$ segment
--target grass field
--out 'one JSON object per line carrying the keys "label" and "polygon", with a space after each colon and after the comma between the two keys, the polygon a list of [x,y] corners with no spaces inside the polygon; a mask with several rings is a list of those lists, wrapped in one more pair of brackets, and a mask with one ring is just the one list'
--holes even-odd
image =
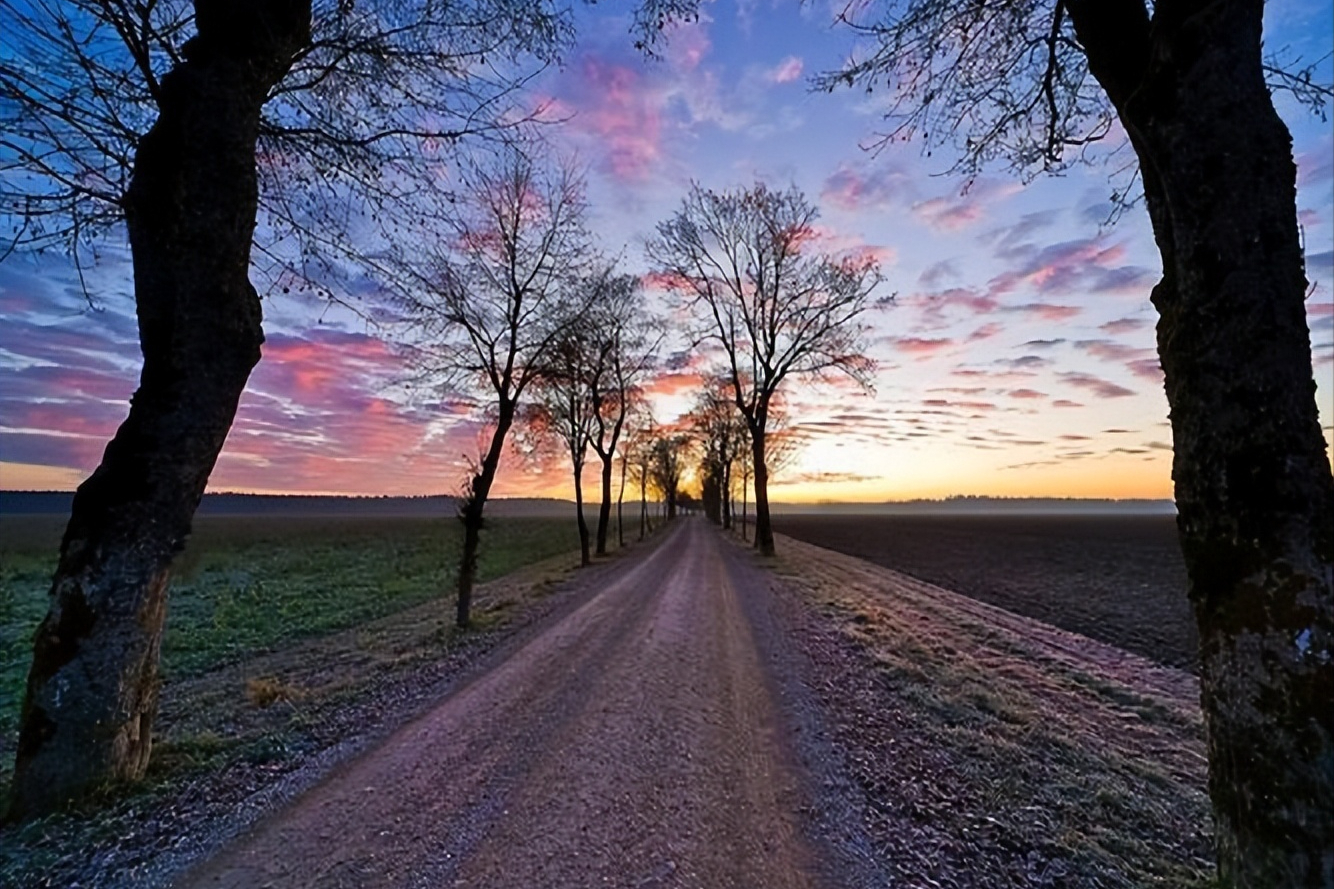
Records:
{"label": "grass field", "polygon": [[[191,543],[175,566],[162,659],[164,679],[170,683],[292,642],[359,625],[441,596],[442,615],[449,607],[462,527],[454,519],[367,517],[345,518],[228,517],[197,518]],[[8,767],[34,631],[45,612],[49,585],[65,520],[59,516],[0,516],[0,740],[1,772]],[[479,562],[479,580],[483,582],[578,546],[572,521],[532,518],[490,519]]]}
{"label": "grass field", "polygon": [[896,570],[1046,623],[1086,635],[1175,667],[1196,670],[1198,638],[1186,593],[1186,577],[1173,517],[1146,515],[1057,516],[987,515],[955,516],[841,516],[787,515],[774,517],[777,532]]}
{"label": "grass field", "polygon": [[781,540],[777,568],[791,580],[807,620],[800,644],[826,680],[814,689],[832,715],[830,730],[850,775],[867,799],[863,824],[898,885],[957,887],[1100,887],[1130,889],[1154,886],[1202,889],[1214,886],[1203,728],[1193,678],[1035,621],[882,569],[873,563],[791,540]]}

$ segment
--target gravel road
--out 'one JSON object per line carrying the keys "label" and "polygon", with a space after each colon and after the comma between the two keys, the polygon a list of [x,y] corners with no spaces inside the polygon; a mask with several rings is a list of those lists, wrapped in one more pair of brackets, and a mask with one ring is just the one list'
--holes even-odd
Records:
{"label": "gravel road", "polygon": [[809,834],[810,813],[821,809],[819,783],[798,764],[808,758],[791,739],[808,723],[782,665],[762,601],[770,594],[767,577],[701,520],[680,521],[657,548],[634,555],[605,576],[597,593],[505,660],[457,690],[357,760],[353,760],[176,883],[185,887],[695,887],[748,889],[827,886],[839,869],[837,851]]}

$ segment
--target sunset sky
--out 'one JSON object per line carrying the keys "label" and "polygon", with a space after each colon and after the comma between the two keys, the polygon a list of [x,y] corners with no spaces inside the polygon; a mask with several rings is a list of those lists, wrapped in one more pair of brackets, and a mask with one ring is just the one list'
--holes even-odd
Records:
{"label": "sunset sky", "polygon": [[[882,260],[891,306],[873,311],[871,355],[881,363],[873,395],[846,384],[811,388],[794,380],[787,391],[792,418],[806,445],[771,490],[777,501],[876,501],[963,494],[1017,496],[1170,497],[1171,436],[1154,342],[1155,314],[1147,297],[1160,268],[1145,213],[1137,207],[1109,226],[1109,195],[1123,182],[1128,153],[1026,185],[997,168],[962,193],[945,151],[926,158],[916,143],[863,151],[882,127],[880,99],[855,92],[811,94],[809,77],[835,66],[851,45],[848,33],[829,29],[827,3],[706,2],[701,22],[676,30],[660,61],[646,61],[632,48],[623,2],[579,10],[580,40],[563,67],[539,78],[530,101],[569,121],[550,128],[553,141],[586,165],[595,225],[608,252],[623,252],[625,270],[643,273],[643,240],[679,203],[693,179],[710,188],[795,184],[821,208],[822,243],[835,250],[873,249]],[[212,490],[389,494],[455,493],[464,474],[463,454],[477,452],[478,419],[462,410],[440,413],[436,396],[407,389],[387,332],[305,296],[275,294],[265,299],[267,343],[210,486]],[[115,238],[88,279],[98,305],[89,309],[70,264],[59,256],[10,256],[0,270],[0,488],[71,489],[94,468],[136,385],[139,358],[126,250]],[[1329,441],[1334,403],[1334,127],[1279,97],[1279,110],[1293,132],[1299,172],[1299,208],[1313,290],[1308,302],[1322,425]],[[1329,1],[1275,0],[1267,5],[1267,43],[1312,60],[1331,53],[1334,7]],[[651,387],[658,421],[670,422],[686,408],[705,363],[675,342]],[[501,495],[567,496],[564,469],[528,466],[511,457],[496,488]],[[664,312],[672,311],[667,293],[649,290]]]}

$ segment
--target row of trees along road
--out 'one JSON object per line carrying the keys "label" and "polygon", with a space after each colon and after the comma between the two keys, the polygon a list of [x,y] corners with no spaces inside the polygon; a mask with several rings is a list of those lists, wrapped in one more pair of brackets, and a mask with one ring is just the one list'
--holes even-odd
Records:
{"label": "row of trees along road", "polygon": [[[52,584],[49,610],[35,636],[7,818],[40,815],[108,781],[140,778],[148,764],[158,692],[158,664],[171,560],[180,551],[263,341],[260,300],[248,277],[255,271],[274,289],[311,288],[335,300],[352,277],[396,273],[376,266],[403,222],[443,214],[435,177],[462,141],[509,141],[529,120],[519,90],[560,55],[573,38],[571,7],[553,2],[394,0],[366,3],[300,0],[43,2],[2,4],[5,48],[0,64],[0,206],[15,235],[0,257],[20,251],[65,250],[80,268],[109,231],[128,232],[144,369],[127,418],[107,447],[100,466],[77,490]],[[647,50],[667,19],[689,11],[676,0],[646,0],[634,8],[632,30]]]}
{"label": "row of trees along road", "polygon": [[859,317],[868,307],[870,294],[883,279],[877,263],[870,255],[837,256],[815,245],[817,210],[795,187],[780,192],[758,183],[752,187],[719,193],[694,184],[676,214],[657,226],[657,235],[648,242],[647,254],[654,271],[682,298],[695,317],[694,342],[721,351],[733,402],[745,422],[752,454],[756,511],[756,543],[762,554],[773,555],[774,545],[767,490],[769,469],[765,453],[771,408],[784,382],[794,376],[820,377],[838,371],[868,389],[876,364],[864,354],[866,326]]}
{"label": "row of trees along road", "polygon": [[593,550],[583,508],[583,471],[590,448],[600,463],[601,493],[596,530],[596,555],[606,555],[611,515],[614,467],[622,437],[636,417],[647,417],[640,385],[651,368],[664,331],[657,318],[646,310],[638,277],[615,274],[610,264],[577,284],[587,293],[579,302],[583,314],[570,319],[541,361],[534,400],[523,417],[527,452],[540,456],[557,446],[568,455],[572,471],[582,564],[589,565]]}
{"label": "row of trees along road", "polygon": [[[490,410],[490,439],[465,482],[460,512],[464,533],[457,583],[456,624],[468,627],[485,506],[496,478],[504,448],[526,397],[540,378],[558,379],[583,357],[577,341],[605,292],[587,225],[583,183],[570,166],[543,167],[527,154],[510,146],[494,161],[465,164],[448,232],[427,246],[407,244],[392,279],[401,285],[415,363],[423,377],[438,386],[480,391]],[[588,415],[566,418],[579,426],[578,449],[583,453]]]}
{"label": "row of trees along road", "polygon": [[955,153],[958,172],[973,174],[989,163],[1003,163],[1022,176],[1057,170],[1119,127],[1133,151],[1164,274],[1150,296],[1159,313],[1158,348],[1170,410],[1178,527],[1200,639],[1201,682],[1220,879],[1227,887],[1334,886],[1334,476],[1319,425],[1304,301],[1307,291],[1290,134],[1276,112],[1272,90],[1285,89],[1322,114],[1332,89],[1312,81],[1313,68],[1283,68],[1263,52],[1264,0],[1032,0],[1023,3],[961,4],[929,0],[882,0],[847,5],[843,20],[862,40],[860,51],[818,83],[829,90],[851,85],[889,93],[888,139],[916,138]]}
{"label": "row of trees along road", "polygon": [[[522,83],[520,60],[552,58],[569,38],[568,10],[550,4],[383,2],[369,15],[362,5],[302,0],[178,3],[4,3],[7,49],[0,66],[5,208],[24,247],[65,245],[78,257],[97,233],[123,221],[129,234],[145,368],[128,418],[75,498],[25,694],[10,816],[41,813],[107,779],[141,776],[150,748],[168,567],[183,541],[262,341],[259,302],[248,278],[258,211],[264,213],[258,252],[299,283],[327,256],[375,256],[365,243],[405,215],[393,210],[441,147],[512,120],[504,97]],[[1263,57],[1263,0],[1060,0],[962,5],[934,0],[883,0],[849,5],[842,19],[863,43],[844,67],[821,78],[820,87],[889,88],[890,139],[915,138],[954,150],[965,175],[997,162],[1024,176],[1059,169],[1089,144],[1118,131],[1131,145],[1164,271],[1152,294],[1172,425],[1178,525],[1201,642],[1201,680],[1221,881],[1230,887],[1331,886],[1334,866],[1334,482],[1316,411],[1290,135],[1274,109],[1275,87],[1323,110],[1331,88]],[[751,311],[750,297],[771,292],[747,271],[773,268],[803,236],[800,224],[748,247],[745,231],[756,210],[697,188],[654,240],[654,260],[714,323],[700,332],[726,352],[737,403],[760,450],[774,392],[808,357],[786,366],[772,315]],[[666,20],[694,14],[694,0],[645,0],[634,13],[645,46]],[[764,453],[755,452],[757,531],[770,551]],[[757,188],[750,201],[802,216],[802,201]],[[354,252],[340,218],[362,220]],[[841,269],[854,285],[873,270]],[[257,170],[256,143],[271,146]],[[285,251],[284,232],[302,249]]]}
{"label": "row of trees along road", "polygon": [[[725,529],[733,529],[736,516],[735,498],[739,492],[741,499],[740,527],[743,540],[747,536],[749,490],[753,473],[753,449],[750,443],[750,431],[742,415],[736,408],[732,386],[727,374],[715,374],[704,379],[687,419],[699,456],[702,508],[709,519]],[[788,414],[779,398],[775,397],[769,404],[764,453],[770,479],[792,462],[799,451],[800,440],[789,427]]]}

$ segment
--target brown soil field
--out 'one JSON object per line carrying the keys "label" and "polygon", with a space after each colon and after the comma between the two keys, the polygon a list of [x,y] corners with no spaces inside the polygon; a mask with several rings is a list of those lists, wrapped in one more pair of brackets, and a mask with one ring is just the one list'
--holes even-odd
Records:
{"label": "brown soil field", "polygon": [[1186,573],[1177,542],[1174,516],[972,515],[968,516],[780,515],[774,518],[775,529],[783,534],[898,571],[1016,613],[1135,652],[1163,664],[1196,670],[1198,638],[1186,594]]}

